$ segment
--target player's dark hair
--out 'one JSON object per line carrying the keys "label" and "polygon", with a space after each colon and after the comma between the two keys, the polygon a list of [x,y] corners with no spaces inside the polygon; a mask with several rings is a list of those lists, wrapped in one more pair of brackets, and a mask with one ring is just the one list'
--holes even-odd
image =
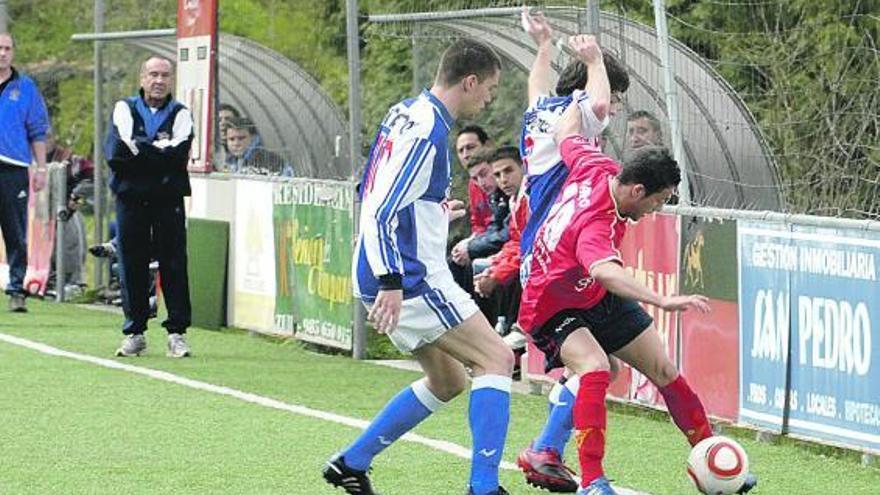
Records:
{"label": "player's dark hair", "polygon": [[488,160],[489,163],[493,163],[500,160],[509,159],[515,161],[518,165],[522,166],[522,161],[519,150],[516,146],[504,146],[494,149]]}
{"label": "player's dark hair", "polygon": [[653,129],[658,135],[662,135],[662,125],[658,118],[652,113],[646,110],[638,110],[631,113],[627,118],[626,122],[631,122],[643,118],[647,120]]}
{"label": "player's dark hair", "polygon": [[229,124],[228,129],[242,129],[247,130],[250,135],[252,136],[257,134],[256,126],[251,120],[245,117],[236,116],[229,120]]}
{"label": "player's dark hair", "polygon": [[501,70],[501,60],[493,49],[480,41],[468,38],[464,38],[457,41],[443,52],[436,77],[436,82],[443,86],[451,86],[457,84],[464,78],[472,74],[476,75],[479,81],[483,81]]}
{"label": "player's dark hair", "polygon": [[222,111],[228,111],[232,113],[234,117],[241,117],[241,114],[237,108],[230,104],[226,103],[221,103],[218,107],[218,113]]}
{"label": "player's dark hair", "polygon": [[671,187],[676,188],[681,180],[681,173],[677,163],[667,148],[660,146],[645,146],[629,153],[624,160],[624,165],[617,178],[623,184],[642,184],[645,188],[645,194],[650,195]]}
{"label": "player's dark hair", "polygon": [[[578,59],[575,59],[564,68],[560,76],[556,86],[556,94],[559,96],[568,96],[578,89],[582,89],[586,86],[588,78],[586,65]],[[628,89],[630,84],[629,77],[623,66],[614,56],[609,53],[603,53],[603,60],[610,85],[610,89],[612,93],[625,93]]]}
{"label": "player's dark hair", "polygon": [[464,134],[472,133],[476,135],[481,144],[485,145],[489,141],[489,137],[486,131],[481,127],[477,125],[472,124],[464,127],[458,132],[457,137],[459,137]]}
{"label": "player's dark hair", "polygon": [[495,149],[491,147],[485,146],[471,156],[466,164],[468,169],[472,168],[478,165],[485,163],[491,163],[493,157],[495,153]]}

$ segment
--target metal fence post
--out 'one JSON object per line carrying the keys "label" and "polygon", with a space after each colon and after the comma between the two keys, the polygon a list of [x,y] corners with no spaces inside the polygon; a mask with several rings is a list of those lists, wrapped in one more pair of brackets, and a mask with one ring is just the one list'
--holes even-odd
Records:
{"label": "metal fence post", "polygon": [[[103,92],[102,41],[94,41],[94,71],[93,75],[94,93],[93,111],[94,127],[93,161],[94,165],[94,243],[101,243],[105,241],[104,229],[106,204],[105,197],[105,168],[102,144],[103,128],[102,123],[104,118],[103,111]],[[102,32],[104,28],[104,0],[94,0],[94,28],[96,33]],[[105,264],[102,258],[95,258],[94,273],[94,287],[100,287],[104,284]]]}
{"label": "metal fence post", "polygon": [[[348,64],[349,74],[349,118],[351,174],[351,180],[355,185],[358,179],[359,163],[361,155],[361,105],[359,33],[358,4],[357,0],[346,0],[346,20]],[[352,358],[357,359],[364,359],[366,355],[366,310],[359,300],[354,300],[353,309],[353,325]],[[359,219],[360,203],[356,196],[354,201],[353,222],[353,231],[355,239],[359,236]]]}
{"label": "metal fence post", "polygon": [[55,278],[56,302],[63,302],[65,298],[65,290],[66,282],[65,278],[64,247],[64,234],[66,219],[61,218],[67,208],[66,168],[65,164],[53,164],[49,170],[48,178],[49,182],[50,206],[50,218],[55,217]]}
{"label": "metal fence post", "polygon": [[586,0],[586,8],[583,19],[579,18],[579,25],[583,32],[589,33],[595,36],[597,40],[601,42],[600,37],[600,17],[599,0]]}
{"label": "metal fence post", "polygon": [[7,0],[0,0],[0,32],[8,32],[8,19]]}
{"label": "metal fence post", "polygon": [[681,170],[681,182],[679,188],[679,200],[681,204],[688,206],[691,202],[691,198],[687,170],[686,156],[684,152],[683,138],[679,110],[677,89],[671,65],[667,26],[664,0],[653,0],[658,53],[663,73],[665,100],[672,140],[673,154]]}

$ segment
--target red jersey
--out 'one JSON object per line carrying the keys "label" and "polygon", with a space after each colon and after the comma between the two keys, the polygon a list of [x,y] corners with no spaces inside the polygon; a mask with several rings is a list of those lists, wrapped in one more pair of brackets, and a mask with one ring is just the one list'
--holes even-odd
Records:
{"label": "red jersey", "polygon": [[477,235],[485,232],[493,220],[494,213],[491,207],[489,195],[484,192],[473,180],[468,180],[468,192],[470,207],[470,218],[472,235]]}
{"label": "red jersey", "polygon": [[587,309],[598,303],[606,294],[607,290],[590,276],[591,267],[603,262],[612,261],[622,264],[619,248],[627,227],[627,219],[619,215],[610,189],[612,179],[619,173],[621,167],[582,136],[572,136],[560,143],[560,153],[570,173],[536,238],[530,276],[522,295],[518,323],[529,334],[564,309]]}

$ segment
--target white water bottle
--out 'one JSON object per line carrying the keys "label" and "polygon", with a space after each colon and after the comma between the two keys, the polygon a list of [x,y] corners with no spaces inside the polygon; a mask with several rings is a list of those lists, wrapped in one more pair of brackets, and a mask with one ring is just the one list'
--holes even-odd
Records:
{"label": "white water bottle", "polygon": [[502,336],[505,334],[506,328],[506,317],[504,316],[499,316],[496,323],[495,328],[496,333],[497,333]]}

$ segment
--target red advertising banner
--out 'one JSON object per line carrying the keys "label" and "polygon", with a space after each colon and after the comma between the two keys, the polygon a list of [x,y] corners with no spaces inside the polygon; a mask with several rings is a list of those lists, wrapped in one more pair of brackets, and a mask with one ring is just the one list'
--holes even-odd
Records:
{"label": "red advertising banner", "polygon": [[716,299],[710,299],[711,312],[707,314],[688,312],[682,313],[681,352],[681,371],[693,389],[701,399],[707,411],[710,415],[733,421],[737,420],[739,391],[739,332],[738,303]]}
{"label": "red advertising banner", "polygon": [[[28,199],[28,231],[27,235],[28,261],[27,271],[24,277],[24,290],[35,296],[42,296],[46,291],[46,283],[49,279],[49,271],[52,265],[52,251],[55,240],[55,218],[49,204],[51,186],[47,184],[42,191],[35,193],[33,187],[33,181],[31,181],[30,192]],[[6,245],[3,240],[3,233],[0,231],[0,291],[5,290],[9,280],[9,267],[6,263]]]}
{"label": "red advertising banner", "polygon": [[178,38],[212,35],[215,33],[215,29],[217,18],[217,0],[179,0],[177,34]]}
{"label": "red advertising banner", "polygon": [[31,181],[28,210],[28,224],[27,257],[28,265],[23,285],[26,292],[32,295],[42,296],[45,292],[50,273],[55,233],[55,217],[52,211],[50,200],[50,187],[48,183],[41,191],[35,192]]}
{"label": "red advertising banner", "polygon": [[[678,293],[679,243],[679,221],[676,215],[653,214],[630,226],[622,245],[621,252],[627,271],[643,284],[663,295]],[[658,392],[640,373],[624,364],[618,376],[609,389],[609,395],[626,400],[633,400],[653,406],[662,405],[662,400]],[[678,322],[676,315],[651,307],[645,307],[652,317],[670,356],[675,360],[677,344]],[[543,373],[544,355],[530,343],[528,347],[527,368],[523,375],[530,380],[548,380],[557,378],[561,370],[556,370],[549,376]]]}
{"label": "red advertising banner", "polygon": [[176,95],[178,99],[190,109],[194,120],[194,137],[188,170],[198,172],[209,172],[212,168],[211,145],[213,130],[214,83],[217,53],[217,0],[179,0],[178,9],[178,62]]}
{"label": "red advertising banner", "polygon": [[[672,295],[678,293],[679,281],[679,255],[680,226],[678,215],[654,214],[643,219],[629,229],[621,248],[625,268],[639,282],[661,295]],[[636,370],[624,365],[625,371],[617,381],[623,381],[629,374],[629,387],[627,399],[653,406],[661,406],[663,402],[658,390],[648,379]],[[676,314],[667,312],[653,306],[645,305],[645,309],[654,319],[654,324],[673,362],[677,362],[677,343],[679,322]]]}

